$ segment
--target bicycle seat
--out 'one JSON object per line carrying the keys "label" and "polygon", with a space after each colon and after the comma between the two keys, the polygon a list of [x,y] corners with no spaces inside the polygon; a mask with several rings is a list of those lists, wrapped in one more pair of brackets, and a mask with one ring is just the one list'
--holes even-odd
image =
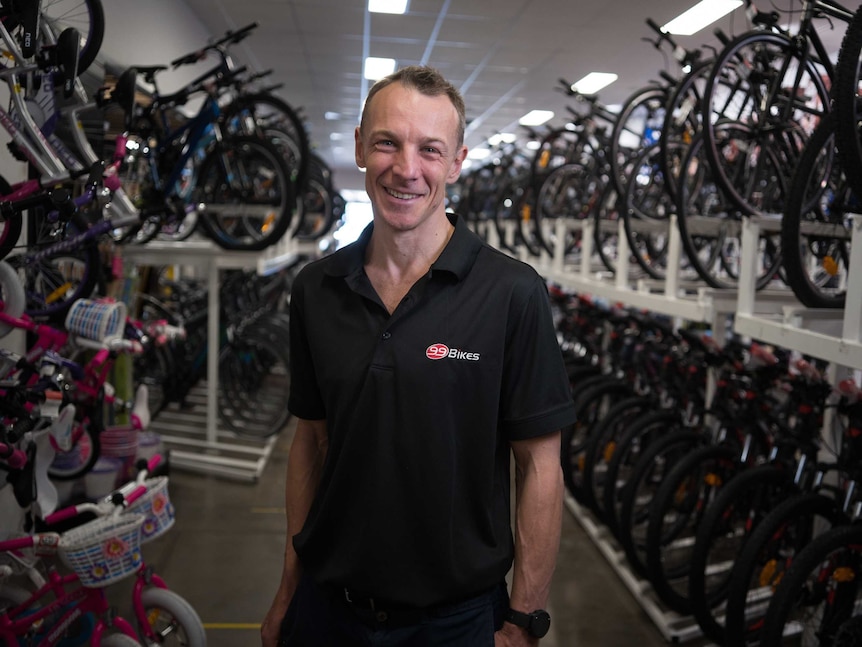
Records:
{"label": "bicycle seat", "polygon": [[136,65],[134,66],[147,82],[152,83],[154,82],[155,74],[168,69],[166,65],[152,65],[148,66]]}

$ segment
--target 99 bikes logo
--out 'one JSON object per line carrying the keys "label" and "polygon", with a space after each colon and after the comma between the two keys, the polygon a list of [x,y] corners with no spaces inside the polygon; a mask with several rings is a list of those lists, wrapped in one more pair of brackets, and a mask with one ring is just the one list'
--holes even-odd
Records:
{"label": "99 bikes logo", "polygon": [[433,360],[450,359],[472,361],[478,361],[480,357],[479,353],[463,351],[459,349],[451,348],[444,344],[440,343],[436,343],[431,345],[427,348],[425,353],[427,358]]}

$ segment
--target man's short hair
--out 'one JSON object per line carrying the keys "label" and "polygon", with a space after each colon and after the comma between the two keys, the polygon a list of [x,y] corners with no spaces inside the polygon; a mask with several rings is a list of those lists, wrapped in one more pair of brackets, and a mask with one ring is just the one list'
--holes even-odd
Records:
{"label": "man's short hair", "polygon": [[464,101],[459,91],[435,69],[430,67],[417,65],[404,67],[389,75],[377,81],[371,88],[366,98],[360,121],[360,132],[364,132],[365,117],[369,103],[378,92],[393,83],[400,83],[406,87],[415,89],[422,94],[429,96],[447,96],[455,108],[458,115],[458,126],[457,137],[459,146],[463,144],[466,122],[466,110]]}

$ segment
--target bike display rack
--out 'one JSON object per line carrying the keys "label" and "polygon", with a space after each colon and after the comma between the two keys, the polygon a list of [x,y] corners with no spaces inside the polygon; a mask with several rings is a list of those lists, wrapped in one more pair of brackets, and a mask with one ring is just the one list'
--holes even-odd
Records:
{"label": "bike display rack", "polygon": [[[811,309],[803,307],[789,288],[756,290],[757,241],[761,231],[774,231],[781,225],[775,218],[744,218],[741,222],[741,263],[738,289],[720,290],[682,281],[679,272],[682,250],[676,216],[672,215],[666,223],[643,223],[644,228],[666,227],[668,236],[668,273],[663,281],[635,277],[629,269],[629,249],[622,219],[602,226],[618,227],[616,274],[612,275],[594,262],[592,248],[595,223],[591,220],[560,219],[541,222],[546,234],[554,233],[554,252],[531,256],[521,245],[517,258],[531,265],[546,279],[566,289],[683,320],[709,324],[716,339],[722,339],[732,318],[732,330],[738,334],[829,361],[833,374],[839,370],[862,371],[862,284],[862,253],[862,216],[854,217],[846,303],[844,310]],[[637,575],[629,568],[624,553],[610,532],[567,493],[565,502],[568,509],[666,640],[675,644],[701,638],[703,633],[694,618],[668,610],[652,592],[650,583]],[[582,231],[580,259],[576,263],[568,262],[565,256],[566,233],[578,229]],[[497,231],[491,222],[476,228],[492,246],[502,249]],[[514,248],[517,222],[504,222],[504,235],[510,249]],[[710,226],[706,218],[698,226]],[[831,425],[828,417],[824,429]]]}
{"label": "bike display rack", "polygon": [[260,252],[238,252],[222,250],[209,240],[155,241],[140,246],[128,245],[121,248],[120,253],[124,261],[142,265],[191,266],[206,276],[208,285],[208,340],[206,381],[191,391],[189,401],[192,406],[188,410],[170,407],[152,421],[150,429],[160,434],[165,445],[170,448],[171,466],[241,480],[257,481],[267,463],[278,435],[259,440],[242,437],[220,426],[217,405],[219,337],[219,294],[221,271],[232,269],[253,269],[260,275],[270,274],[290,265],[300,256],[314,255],[318,249],[315,243],[301,243],[294,240],[288,232],[280,243]]}

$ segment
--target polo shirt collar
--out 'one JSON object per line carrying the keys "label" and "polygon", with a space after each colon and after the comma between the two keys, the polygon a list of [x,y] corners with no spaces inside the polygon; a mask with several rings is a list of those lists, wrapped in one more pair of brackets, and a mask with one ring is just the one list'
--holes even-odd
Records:
{"label": "polo shirt collar", "polygon": [[[447,213],[448,218],[455,228],[453,235],[440,255],[431,268],[432,272],[443,271],[453,274],[458,280],[462,280],[470,270],[483,243],[468,227],[464,219],[456,214]],[[372,221],[363,231],[356,241],[333,254],[326,270],[327,274],[334,276],[347,276],[363,268],[366,251],[374,226]]]}

